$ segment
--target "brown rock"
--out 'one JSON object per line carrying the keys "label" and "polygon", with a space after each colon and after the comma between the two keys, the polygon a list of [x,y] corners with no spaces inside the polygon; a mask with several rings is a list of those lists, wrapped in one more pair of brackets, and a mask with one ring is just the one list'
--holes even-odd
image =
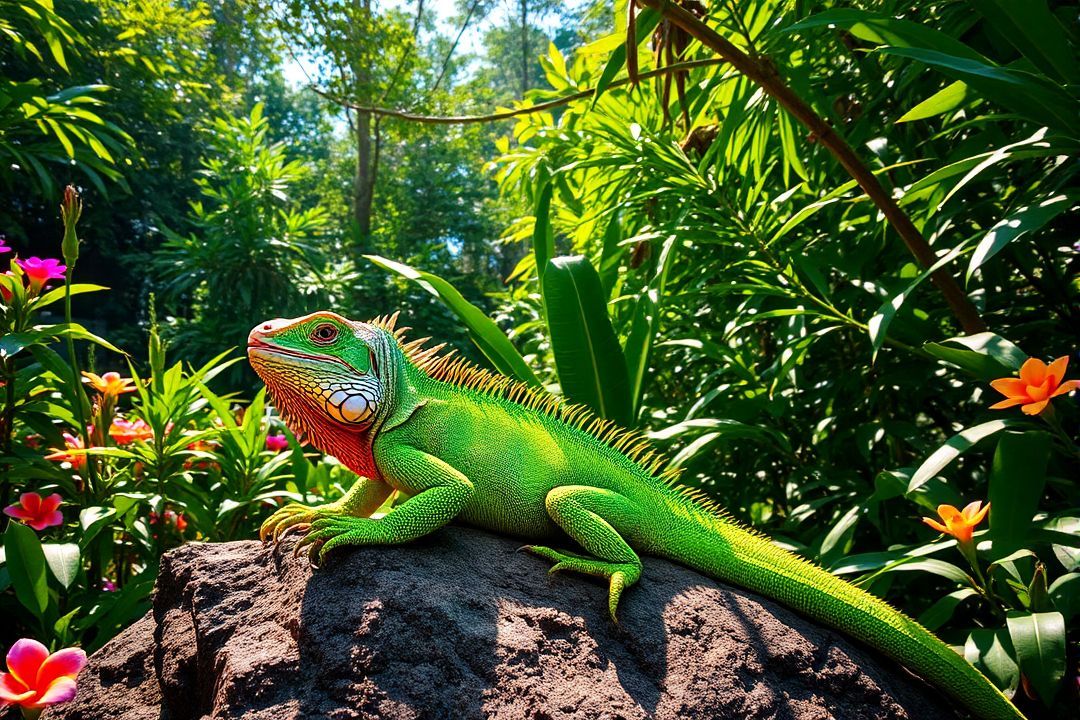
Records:
{"label": "brown rock", "polygon": [[516,552],[516,541],[454,526],[407,546],[340,550],[314,575],[305,562],[253,542],[189,544],[164,556],[152,612],[93,655],[81,678],[78,699],[49,713],[49,720],[147,719],[420,718],[712,718],[873,719],[953,717],[930,688],[869,651],[766,600],[718,584],[687,569],[657,559],[646,559],[644,579],[623,598],[619,628],[606,615],[606,587],[580,575],[547,576],[543,560]]}

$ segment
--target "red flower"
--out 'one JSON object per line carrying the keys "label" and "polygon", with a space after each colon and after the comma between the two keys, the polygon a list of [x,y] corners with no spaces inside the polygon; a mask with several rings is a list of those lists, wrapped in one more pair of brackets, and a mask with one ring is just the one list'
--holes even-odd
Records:
{"label": "red flower", "polygon": [[85,467],[87,459],[85,455],[81,454],[73,454],[68,451],[73,450],[79,450],[83,449],[82,439],[65,432],[63,436],[66,446],[64,450],[55,450],[50,454],[45,456],[45,459],[60,462],[67,462],[71,464],[72,468],[78,470]]}
{"label": "red flower", "polygon": [[0,672],[0,706],[17,705],[28,710],[39,710],[49,705],[67,702],[74,698],[77,691],[76,678],[86,663],[86,653],[79,648],[64,648],[50,655],[46,646],[35,640],[24,638],[15,642],[6,656],[7,673]]}
{"label": "red flower", "polygon": [[283,434],[279,433],[274,435],[268,435],[266,439],[266,449],[275,452],[280,452],[287,449],[289,446],[288,438]]}
{"label": "red flower", "polygon": [[29,290],[32,295],[40,291],[49,280],[56,279],[63,279],[67,268],[58,260],[50,258],[44,259],[36,257],[15,260],[29,279]]}
{"label": "red flower", "polygon": [[36,530],[40,531],[49,527],[63,524],[63,515],[58,509],[62,502],[61,495],[54,493],[43,499],[38,493],[28,492],[21,495],[18,502],[3,509],[4,514],[19,520]]}
{"label": "red flower", "polygon": [[1080,380],[1062,381],[1068,366],[1068,356],[1061,356],[1048,365],[1038,358],[1029,358],[1020,369],[1018,378],[1003,378],[992,381],[991,386],[1007,398],[993,405],[989,409],[1004,409],[1019,405],[1024,413],[1030,415],[1037,415],[1043,412],[1052,398],[1072,391],[1080,387]]}

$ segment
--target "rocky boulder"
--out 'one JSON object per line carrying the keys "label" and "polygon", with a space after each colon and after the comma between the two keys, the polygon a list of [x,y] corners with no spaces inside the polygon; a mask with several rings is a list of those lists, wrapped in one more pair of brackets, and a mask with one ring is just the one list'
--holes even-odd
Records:
{"label": "rocky boulder", "polygon": [[623,597],[619,627],[607,618],[605,585],[577,575],[546,575],[547,563],[517,550],[517,541],[454,526],[407,546],[338,550],[318,572],[285,551],[250,542],[187,545],[165,555],[151,613],[90,657],[76,701],[49,711],[48,720],[142,720],[366,718],[718,718],[877,719],[953,717],[938,693],[876,654],[771,602],[664,561],[646,558],[643,580]]}

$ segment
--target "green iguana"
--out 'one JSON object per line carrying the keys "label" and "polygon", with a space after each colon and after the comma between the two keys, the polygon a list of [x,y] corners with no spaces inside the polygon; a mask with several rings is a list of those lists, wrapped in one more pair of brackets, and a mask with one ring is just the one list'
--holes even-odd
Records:
{"label": "green iguana", "polygon": [[[274,320],[256,326],[249,335],[248,356],[253,367],[266,384],[280,414],[296,436],[335,457],[361,477],[342,499],[317,507],[292,504],[278,510],[261,526],[260,537],[277,541],[287,531],[308,530],[295,549],[307,548],[313,563],[337,546],[401,544],[425,535],[455,519],[538,543],[556,543],[568,535],[585,551],[573,553],[537,543],[524,548],[554,564],[550,571],[575,571],[608,579],[610,614],[615,619],[620,596],[642,576],[638,552],[670,559],[715,578],[757,592],[861,641],[915,671],[957,699],[979,718],[1006,720],[1024,717],[993,684],[928,630],[884,602],[734,522],[706,498],[682,486],[643,437],[544,392],[474,366],[420,340],[405,342],[394,316],[361,324],[326,311],[300,318]],[[396,490],[410,497],[381,518],[368,517]]]}

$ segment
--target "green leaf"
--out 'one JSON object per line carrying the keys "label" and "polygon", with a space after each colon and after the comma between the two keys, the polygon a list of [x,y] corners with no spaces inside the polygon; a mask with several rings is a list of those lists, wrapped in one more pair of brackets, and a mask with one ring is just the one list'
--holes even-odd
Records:
{"label": "green leaf", "polygon": [[554,258],[543,277],[543,294],[556,369],[564,395],[572,402],[586,404],[602,417],[610,419],[626,427],[632,424],[630,387],[623,353],[610,321],[598,274],[587,259],[580,256]]}
{"label": "green leaf", "polygon": [[1014,659],[1014,650],[1008,633],[1004,628],[973,630],[969,635],[964,647],[964,656],[967,661],[978,669],[1003,692],[1011,696],[1020,683],[1020,672]]}
{"label": "green leaf", "polygon": [[456,288],[440,277],[379,256],[367,255],[367,259],[383,269],[391,271],[414,282],[437,298],[466,325],[470,338],[499,371],[503,374],[533,386],[540,386],[539,381],[520,354],[499,327],[477,307],[466,300]]}
{"label": "green leaf", "polygon": [[[594,106],[606,90],[625,66],[627,59],[627,48],[625,42],[612,52],[597,82],[593,102]],[[662,14],[651,8],[638,9],[636,20],[636,39],[638,46],[649,36],[658,24]]]}
{"label": "green leaf", "polygon": [[949,593],[938,600],[918,617],[919,623],[931,630],[936,630],[951,619],[958,606],[971,597],[977,597],[978,593],[975,589],[968,587]]}
{"label": "green leaf", "polygon": [[21,604],[29,610],[39,619],[43,616],[48,606],[48,591],[46,579],[46,562],[40,541],[33,530],[19,522],[11,521],[4,535],[4,542],[6,563],[16,595]]}
{"label": "green leaf", "polygon": [[1066,637],[1064,616],[1058,612],[1029,613],[1018,611],[1009,611],[1006,620],[1010,637],[1015,650],[1020,669],[1031,684],[1042,701],[1048,706],[1052,704],[1065,673],[1066,663]]}
{"label": "green leaf", "polygon": [[1034,205],[1022,207],[997,223],[978,244],[970,260],[965,279],[969,282],[975,271],[1004,248],[1007,244],[1028,233],[1037,231],[1060,214],[1074,206],[1074,199],[1067,195],[1061,194]]}
{"label": "green leaf", "polygon": [[971,0],[972,4],[1000,34],[1039,69],[1063,83],[1080,83],[1080,72],[1066,32],[1044,0]]}
{"label": "green leaf", "polygon": [[102,529],[117,516],[117,510],[113,508],[98,506],[81,509],[79,516],[79,523],[82,530],[79,539],[79,547],[84,550]]}
{"label": "green leaf", "polygon": [[1004,420],[994,420],[975,426],[966,428],[955,435],[939,448],[916,470],[907,488],[907,494],[910,494],[935,476],[956,458],[982,440],[1007,428],[1016,424],[1016,421]]}
{"label": "green leaf", "polygon": [[1000,336],[990,332],[984,332],[965,336],[959,336],[945,340],[940,343],[927,343],[922,346],[924,350],[935,357],[954,364],[980,380],[986,382],[1015,374],[1027,358],[1026,354],[1011,342]]}
{"label": "green leaf", "polygon": [[989,481],[990,525],[994,556],[999,557],[1009,553],[1021,546],[1033,529],[1032,521],[1043,493],[1046,479],[1045,473],[1050,453],[1050,435],[1042,431],[1018,432],[1008,431],[1000,436],[994,458]]}
{"label": "green leaf", "polygon": [[1048,593],[1051,601],[1055,609],[1062,614],[1067,622],[1071,621],[1075,616],[1080,615],[1080,573],[1072,572],[1059,577],[1049,586]]}
{"label": "green leaf", "polygon": [[885,302],[867,324],[869,334],[872,344],[872,357],[875,358],[887,336],[887,329],[902,305],[910,294],[927,278],[932,274],[946,265],[963,252],[963,246],[958,246],[935,261],[933,265],[925,269],[918,275],[901,291]]}
{"label": "green leaf", "polygon": [[953,110],[962,105],[969,95],[966,83],[959,81],[955,81],[914,107],[897,120],[896,123],[900,123],[920,120],[936,116]]}
{"label": "green leaf", "polygon": [[48,566],[52,574],[65,589],[70,588],[76,577],[80,568],[80,549],[78,545],[73,543],[46,543],[41,546]]}
{"label": "green leaf", "polygon": [[838,554],[845,552],[859,520],[867,508],[861,505],[855,505],[846,512],[830,530],[822,541],[819,554],[820,561],[824,565],[829,565],[832,559]]}
{"label": "green leaf", "polygon": [[554,255],[554,236],[551,219],[551,202],[555,183],[550,179],[542,183],[534,211],[535,221],[532,241],[538,277],[542,281],[548,262]]}

